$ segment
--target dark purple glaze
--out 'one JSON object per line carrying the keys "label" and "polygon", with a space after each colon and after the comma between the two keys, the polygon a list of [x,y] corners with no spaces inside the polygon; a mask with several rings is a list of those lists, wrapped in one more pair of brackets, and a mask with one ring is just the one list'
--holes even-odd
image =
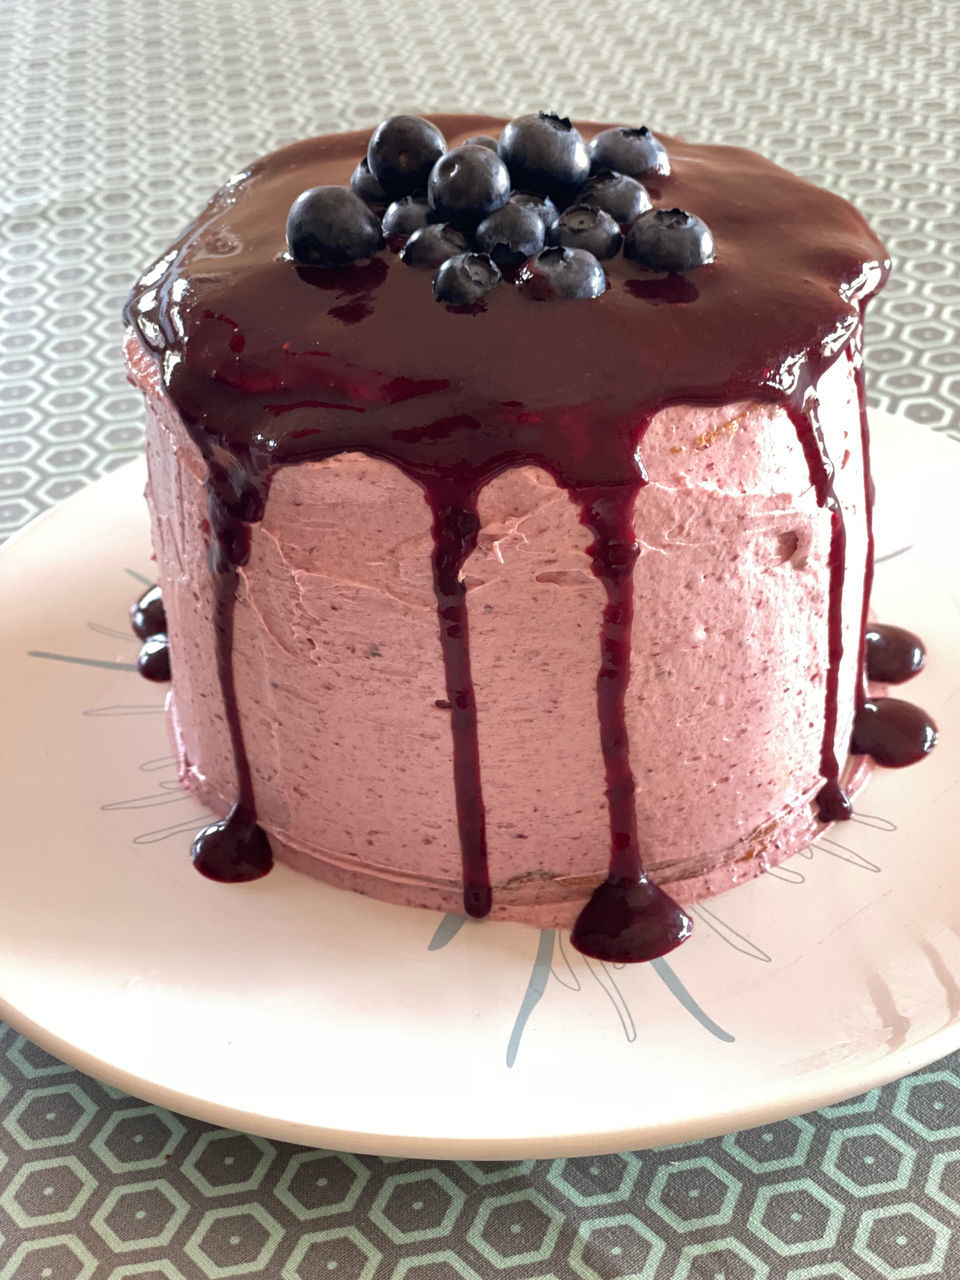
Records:
{"label": "dark purple glaze", "polygon": [[[648,272],[621,257],[605,262],[610,288],[597,300],[539,302],[506,283],[470,314],[434,303],[425,274],[404,265],[390,252],[341,271],[300,271],[285,259],[284,222],[292,200],[309,185],[346,182],[370,135],[354,133],[304,141],[257,162],[220,192],[172,249],[136,285],[124,314],[159,362],[165,387],[207,462],[217,658],[237,768],[238,802],[230,818],[200,834],[194,856],[207,874],[268,865],[261,845],[254,856],[256,809],[233,685],[232,622],[237,574],[277,468],[350,450],[389,460],[422,486],[434,515],[433,569],[451,719],[465,908],[478,916],[490,909],[490,895],[465,593],[458,575],[477,537],[476,497],[483,485],[510,466],[540,465],[569,490],[594,538],[591,564],[605,591],[597,691],[611,830],[610,878],[593,896],[574,931],[575,944],[590,955],[632,961],[664,954],[690,933],[690,919],[644,875],[634,813],[635,784],[623,707],[629,676],[636,519],[642,530],[643,436],[654,414],[669,404],[722,405],[748,400],[784,404],[802,442],[818,500],[832,514],[831,572],[821,814],[849,816],[834,750],[845,533],[817,420],[816,380],[859,332],[863,302],[883,283],[889,266],[882,246],[853,207],[742,149],[694,146],[666,138],[673,173],[657,181],[656,201],[694,211],[713,229],[717,262],[675,279]],[[451,145],[476,132],[498,133],[503,121],[477,116],[434,117]],[[588,138],[604,126],[581,126]]]}
{"label": "dark purple glaze", "polygon": [[624,879],[609,878],[597,888],[579,915],[571,934],[572,943],[582,952],[598,959],[614,962],[637,962],[655,959],[674,949],[692,933],[692,921],[679,905],[644,875],[632,873]]}
{"label": "dark purple glaze", "polygon": [[819,816],[824,822],[850,819],[853,807],[840,782],[841,764],[836,753],[836,740],[839,711],[839,675],[843,651],[842,604],[846,556],[846,532],[841,507],[834,490],[834,466],[828,454],[820,425],[815,390],[817,380],[825,367],[821,358],[808,357],[798,384],[799,400],[796,395],[787,407],[805,455],[813,488],[819,505],[831,514],[831,533],[828,561],[829,575],[824,725],[821,746],[820,771],[825,783],[816,797]]}
{"label": "dark purple glaze", "polygon": [[226,818],[203,829],[194,840],[190,851],[194,867],[208,878],[220,882],[244,882],[260,878],[272,868],[273,857],[267,836],[257,823],[255,814],[237,803]]}
{"label": "dark purple glaze", "polygon": [[150,635],[144,642],[137,657],[137,669],[143,677],[153,682],[168,682],[171,677],[170,656],[168,638],[165,633]]}
{"label": "dark purple glaze", "polygon": [[155,584],[150,587],[135,601],[130,610],[130,623],[135,634],[143,641],[159,634],[166,634],[167,624],[160,587]]}
{"label": "dark purple glaze", "polygon": [[256,805],[248,756],[236,697],[233,658],[233,636],[238,568],[248,560],[250,543],[250,523],[262,516],[263,504],[241,475],[210,454],[208,461],[207,500],[212,536],[207,555],[215,589],[214,626],[218,676],[224,703],[237,777],[237,800],[227,817],[204,828],[193,840],[191,854],[195,867],[210,879],[229,882],[257,879],[271,869],[273,859],[268,839],[256,820]]}
{"label": "dark purple glaze", "polygon": [[[851,343],[849,349],[851,358],[854,362],[861,428],[861,442],[864,478],[864,504],[867,534],[867,549],[864,578],[857,674],[855,692],[857,710],[861,707],[867,696],[867,669],[866,632],[875,566],[875,540],[873,524],[874,499],[875,495],[870,460],[870,438],[862,347],[862,332]],[[864,311],[867,304],[866,299],[863,304]]]}
{"label": "dark purple glaze", "polygon": [[452,729],[454,778],[464,886],[464,909],[470,916],[481,917],[489,913],[492,899],[487,863],[485,815],[481,781],[475,693],[471,677],[466,589],[459,574],[475,546],[480,524],[473,495],[453,486],[450,493],[433,502],[433,548],[432,567]]}
{"label": "dark purple glaze", "polygon": [[601,661],[597,679],[598,720],[605,773],[611,842],[608,880],[598,887],[577,920],[571,939],[579,950],[598,959],[642,961],[655,958],[677,947],[692,930],[692,921],[680,907],[645,876],[637,830],[634,780],[624,706],[631,668],[631,633],[634,608],[633,571],[639,550],[634,524],[634,506],[640,483],[615,487],[593,486],[575,491],[583,522],[595,536],[588,549],[594,573],[604,585],[607,597],[601,625]]}
{"label": "dark purple glaze", "polygon": [[878,764],[888,767],[902,767],[919,762],[933,749],[937,738],[937,728],[930,716],[914,704],[891,698],[878,698],[866,701],[858,710],[851,741],[851,751],[858,754],[869,754]]}
{"label": "dark purple glaze", "polygon": [[865,630],[866,670],[869,680],[883,684],[901,684],[912,678],[921,671],[925,663],[926,651],[922,640],[913,633],[897,626],[882,624],[869,624]]}

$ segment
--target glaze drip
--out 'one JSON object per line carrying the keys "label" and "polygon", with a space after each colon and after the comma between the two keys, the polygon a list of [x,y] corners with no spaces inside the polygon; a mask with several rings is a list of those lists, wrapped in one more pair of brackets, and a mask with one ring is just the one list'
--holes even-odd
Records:
{"label": "glaze drip", "polygon": [[190,850],[194,867],[207,878],[226,883],[244,882],[260,878],[270,870],[273,864],[272,852],[266,835],[257,823],[255,812],[237,803],[225,819],[207,826],[196,837]]}
{"label": "glaze drip", "polygon": [[451,503],[438,503],[435,495],[433,501],[433,545],[432,566],[448,700],[450,704],[454,778],[462,867],[464,911],[469,915],[481,918],[490,912],[492,900],[487,861],[485,813],[481,780],[475,692],[471,674],[466,590],[460,574],[466,561],[475,547],[480,525],[473,494],[464,506],[464,495],[454,495]]}
{"label": "glaze drip", "polygon": [[136,636],[145,641],[156,634],[167,634],[167,620],[160,589],[157,584],[153,584],[135,601],[130,610],[130,621],[132,630]]}
{"label": "glaze drip", "polygon": [[212,534],[207,557],[215,591],[213,621],[218,677],[224,704],[237,779],[237,800],[227,817],[204,828],[194,839],[190,853],[195,867],[210,879],[229,882],[257,879],[270,870],[273,860],[268,838],[257,823],[256,803],[248,755],[235,688],[234,639],[238,570],[248,561],[250,548],[250,524],[261,517],[265,502],[254,485],[251,470],[222,464],[212,453],[207,458],[208,471],[207,490],[208,513]]}
{"label": "glaze drip", "polygon": [[[867,679],[871,678],[867,665],[867,642],[866,637],[870,603],[875,567],[875,541],[873,523],[874,501],[875,497],[870,458],[870,436],[867,407],[861,333],[851,343],[848,350],[854,369],[859,411],[861,443],[864,477],[864,507],[866,520],[867,542],[858,656],[857,678],[855,688],[856,706],[858,711],[867,697]],[[861,305],[862,315],[866,310],[869,299],[864,299]]]}
{"label": "glaze drip", "polygon": [[131,606],[129,615],[131,627],[135,635],[143,641],[137,660],[137,669],[142,676],[152,682],[168,682],[171,677],[170,658],[166,616],[159,585],[153,584]]}
{"label": "glaze drip", "polygon": [[879,697],[865,702],[857,714],[851,742],[851,750],[855,753],[868,754],[878,763],[887,767],[899,768],[919,762],[933,749],[937,738],[937,728],[930,716],[917,706],[899,699]]}
{"label": "glaze drip", "polygon": [[900,684],[916,676],[923,668],[926,656],[925,646],[920,638],[908,630],[888,624],[870,624],[865,627],[864,637],[866,658],[866,672],[869,680],[883,684]]}
{"label": "glaze drip", "polygon": [[812,363],[808,361],[802,372],[797,388],[786,405],[805,456],[818,505],[830,514],[829,581],[827,624],[827,664],[825,674],[825,704],[820,769],[824,784],[816,798],[819,815],[823,822],[846,820],[852,816],[852,805],[840,782],[841,764],[835,751],[838,722],[840,665],[843,657],[843,620],[842,605],[846,557],[846,531],[842,510],[834,488],[834,465],[828,453],[819,420]]}
{"label": "glaze drip", "polygon": [[163,683],[170,680],[171,674],[168,637],[163,632],[149,636],[139,651],[137,662],[137,669],[142,676],[150,681]]}
{"label": "glaze drip", "polygon": [[[450,713],[466,912],[483,916],[491,903],[464,568],[478,538],[477,497],[485,484],[510,466],[542,466],[574,498],[593,537],[590,562],[607,595],[600,628],[597,704],[611,831],[609,875],[585,907],[572,937],[587,954],[619,961],[650,959],[672,949],[690,932],[690,919],[644,872],[634,807],[636,786],[624,712],[630,669],[633,573],[643,521],[642,434],[658,410],[673,404],[773,403],[785,406],[800,440],[820,506],[831,512],[830,596],[820,811],[824,818],[850,816],[835,751],[845,531],[817,413],[815,386],[827,367],[858,339],[862,304],[884,281],[888,266],[882,247],[854,208],[750,153],[665,140],[674,167],[652,193],[658,205],[696,209],[713,228],[717,262],[680,278],[651,273],[620,257],[605,264],[610,288],[599,300],[536,302],[505,284],[467,316],[434,304],[420,274],[387,250],[366,264],[336,271],[297,270],[283,257],[285,212],[302,189],[321,183],[345,184],[369,136],[357,133],[310,140],[264,158],[226,185],[176,245],[135,286],[124,315],[157,359],[164,386],[206,462],[218,671],[236,767],[237,802],[227,819],[202,831],[193,848],[198,869],[219,879],[251,879],[269,869],[269,844],[260,828],[233,673],[234,612],[240,575],[276,469],[353,450],[386,460],[420,484],[432,512],[432,569]],[[499,131],[503,122],[485,117],[434,117],[451,145],[471,134]]]}
{"label": "glaze drip", "polygon": [[636,499],[647,480],[637,451],[639,476],[633,485],[610,487],[594,486],[579,490],[575,495],[581,507],[581,520],[595,536],[588,549],[594,574],[602,583],[607,597],[600,630],[601,659],[596,682],[600,742],[604,764],[610,832],[609,878],[595,890],[571,936],[578,950],[602,960],[648,960],[674,949],[690,932],[693,924],[684,911],[646,877],[638,839],[635,802],[636,791],[625,712],[625,697],[630,680],[632,627],[634,608],[633,573],[639,551],[634,522]]}

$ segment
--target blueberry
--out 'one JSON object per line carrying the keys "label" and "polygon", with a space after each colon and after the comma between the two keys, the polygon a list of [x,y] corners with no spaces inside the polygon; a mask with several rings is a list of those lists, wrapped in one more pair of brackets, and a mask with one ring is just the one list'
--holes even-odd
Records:
{"label": "blueberry", "polygon": [[382,122],[373,133],[367,150],[367,160],[371,172],[387,194],[390,200],[425,188],[428,175],[433,166],[446,149],[446,142],[441,132],[427,120],[412,115],[396,115]]}
{"label": "blueberry", "polygon": [[510,177],[506,166],[495,153],[482,146],[461,146],[448,151],[436,162],[430,173],[427,186],[428,201],[440,218],[471,229],[490,213],[506,204],[510,193]]}
{"label": "blueberry", "polygon": [[370,171],[366,157],[358,164],[350,178],[350,189],[367,204],[375,206],[383,206],[389,203],[389,198],[379,183]]}
{"label": "blueberry", "polygon": [[390,205],[383,216],[382,223],[384,235],[394,235],[407,236],[427,225],[432,221],[433,215],[425,196],[415,195],[404,197]]}
{"label": "blueberry", "polygon": [[646,126],[638,128],[617,127],[604,130],[594,137],[589,146],[592,172],[597,173],[606,170],[612,170],[634,178],[640,178],[646,174],[670,175],[670,163],[665,148]]}
{"label": "blueberry", "polygon": [[595,256],[585,250],[556,246],[544,250],[525,264],[519,278],[520,287],[541,301],[554,296],[565,298],[595,298],[605,292],[607,286],[604,270]]}
{"label": "blueberry", "polygon": [[434,296],[439,301],[459,305],[468,305],[478,302],[501,281],[501,272],[489,256],[475,253],[461,253],[447,260],[440,266],[433,283]]}
{"label": "blueberry", "polygon": [[531,208],[537,213],[543,223],[545,230],[549,231],[558,216],[558,211],[555,204],[549,197],[535,193],[520,190],[512,192],[508,203]]}
{"label": "blueberry", "polygon": [[618,223],[603,209],[578,204],[567,208],[559,217],[550,232],[551,243],[573,249],[583,249],[600,259],[610,258],[618,253],[623,241]]}
{"label": "blueberry", "polygon": [[712,262],[715,255],[714,240],[709,228],[697,217],[679,209],[655,209],[642,214],[628,231],[624,246],[624,255],[653,270],[675,273],[687,271]]}
{"label": "blueberry", "polygon": [[498,143],[496,138],[486,134],[480,134],[468,138],[460,145],[476,145],[485,147],[496,152],[498,148]]}
{"label": "blueberry", "polygon": [[641,214],[651,208],[651,203],[645,187],[634,179],[623,174],[605,170],[589,178],[577,195],[577,203],[605,210],[619,224],[630,224]]}
{"label": "blueberry", "polygon": [[534,209],[517,204],[509,203],[491,214],[480,223],[475,236],[477,248],[490,255],[499,266],[509,265],[515,266],[540,252],[544,245],[545,234],[543,221]]}
{"label": "blueberry", "polygon": [[291,207],[286,224],[286,237],[292,257],[298,264],[327,267],[341,267],[358,259],[368,258],[384,245],[379,219],[357,195],[343,187],[322,186],[309,189],[298,196]]}
{"label": "blueberry", "polygon": [[462,233],[446,223],[429,225],[412,233],[400,253],[401,258],[407,265],[437,267],[449,258],[466,252],[468,248],[467,240]]}
{"label": "blueberry", "polygon": [[540,112],[519,117],[509,122],[501,133],[498,146],[499,154],[509,168],[514,186],[564,200],[586,180],[590,169],[590,157],[584,140],[568,119],[554,114]]}

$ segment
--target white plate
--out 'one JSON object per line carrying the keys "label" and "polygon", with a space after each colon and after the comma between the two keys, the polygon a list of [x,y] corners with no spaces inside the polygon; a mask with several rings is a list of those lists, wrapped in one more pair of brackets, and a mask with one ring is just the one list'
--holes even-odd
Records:
{"label": "white plate", "polygon": [[0,756],[2,899],[0,1013],[33,1040],[83,1070],[146,1099],[212,1122],[295,1142],[390,1155],[496,1159],[599,1152],[674,1143],[762,1123],[840,1100],[919,1067],[960,1046],[960,581],[955,532],[958,447],[917,426],[874,414],[875,472],[878,479],[876,613],[923,634],[931,651],[927,669],[905,694],[933,712],[942,740],[928,762],[902,771],[878,771],[858,803],[857,818],[778,870],[698,908],[695,936],[665,961],[618,969],[582,958],[560,936],[519,925],[475,924],[336,891],[281,867],[253,885],[217,886],[194,873],[186,851],[205,814],[177,789],[162,712],[164,689],[139,679],[125,611],[151,570],[140,464],[126,466],[68,500],[19,535],[0,553],[0,694],[5,730]]}

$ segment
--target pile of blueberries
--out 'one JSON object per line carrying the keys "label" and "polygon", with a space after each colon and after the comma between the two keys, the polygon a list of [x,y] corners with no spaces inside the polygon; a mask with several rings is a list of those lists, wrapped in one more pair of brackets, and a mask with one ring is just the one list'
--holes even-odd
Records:
{"label": "pile of blueberries", "polygon": [[588,145],[568,119],[542,112],[519,117],[506,124],[498,139],[481,134],[450,150],[437,126],[417,116],[399,115],[383,121],[373,133],[366,155],[352,175],[349,188],[322,185],[303,192],[292,204],[285,229],[290,255],[300,265],[335,269],[377,253],[388,237],[403,241],[399,256],[407,265],[434,269],[433,290],[437,301],[466,306],[478,303],[506,276],[535,298],[594,298],[608,287],[602,261],[620,253],[654,271],[681,273],[714,261],[714,240],[708,227],[697,217],[680,209],[654,209],[641,178],[668,176],[671,164],[663,146],[647,128],[612,128],[601,131]]}

